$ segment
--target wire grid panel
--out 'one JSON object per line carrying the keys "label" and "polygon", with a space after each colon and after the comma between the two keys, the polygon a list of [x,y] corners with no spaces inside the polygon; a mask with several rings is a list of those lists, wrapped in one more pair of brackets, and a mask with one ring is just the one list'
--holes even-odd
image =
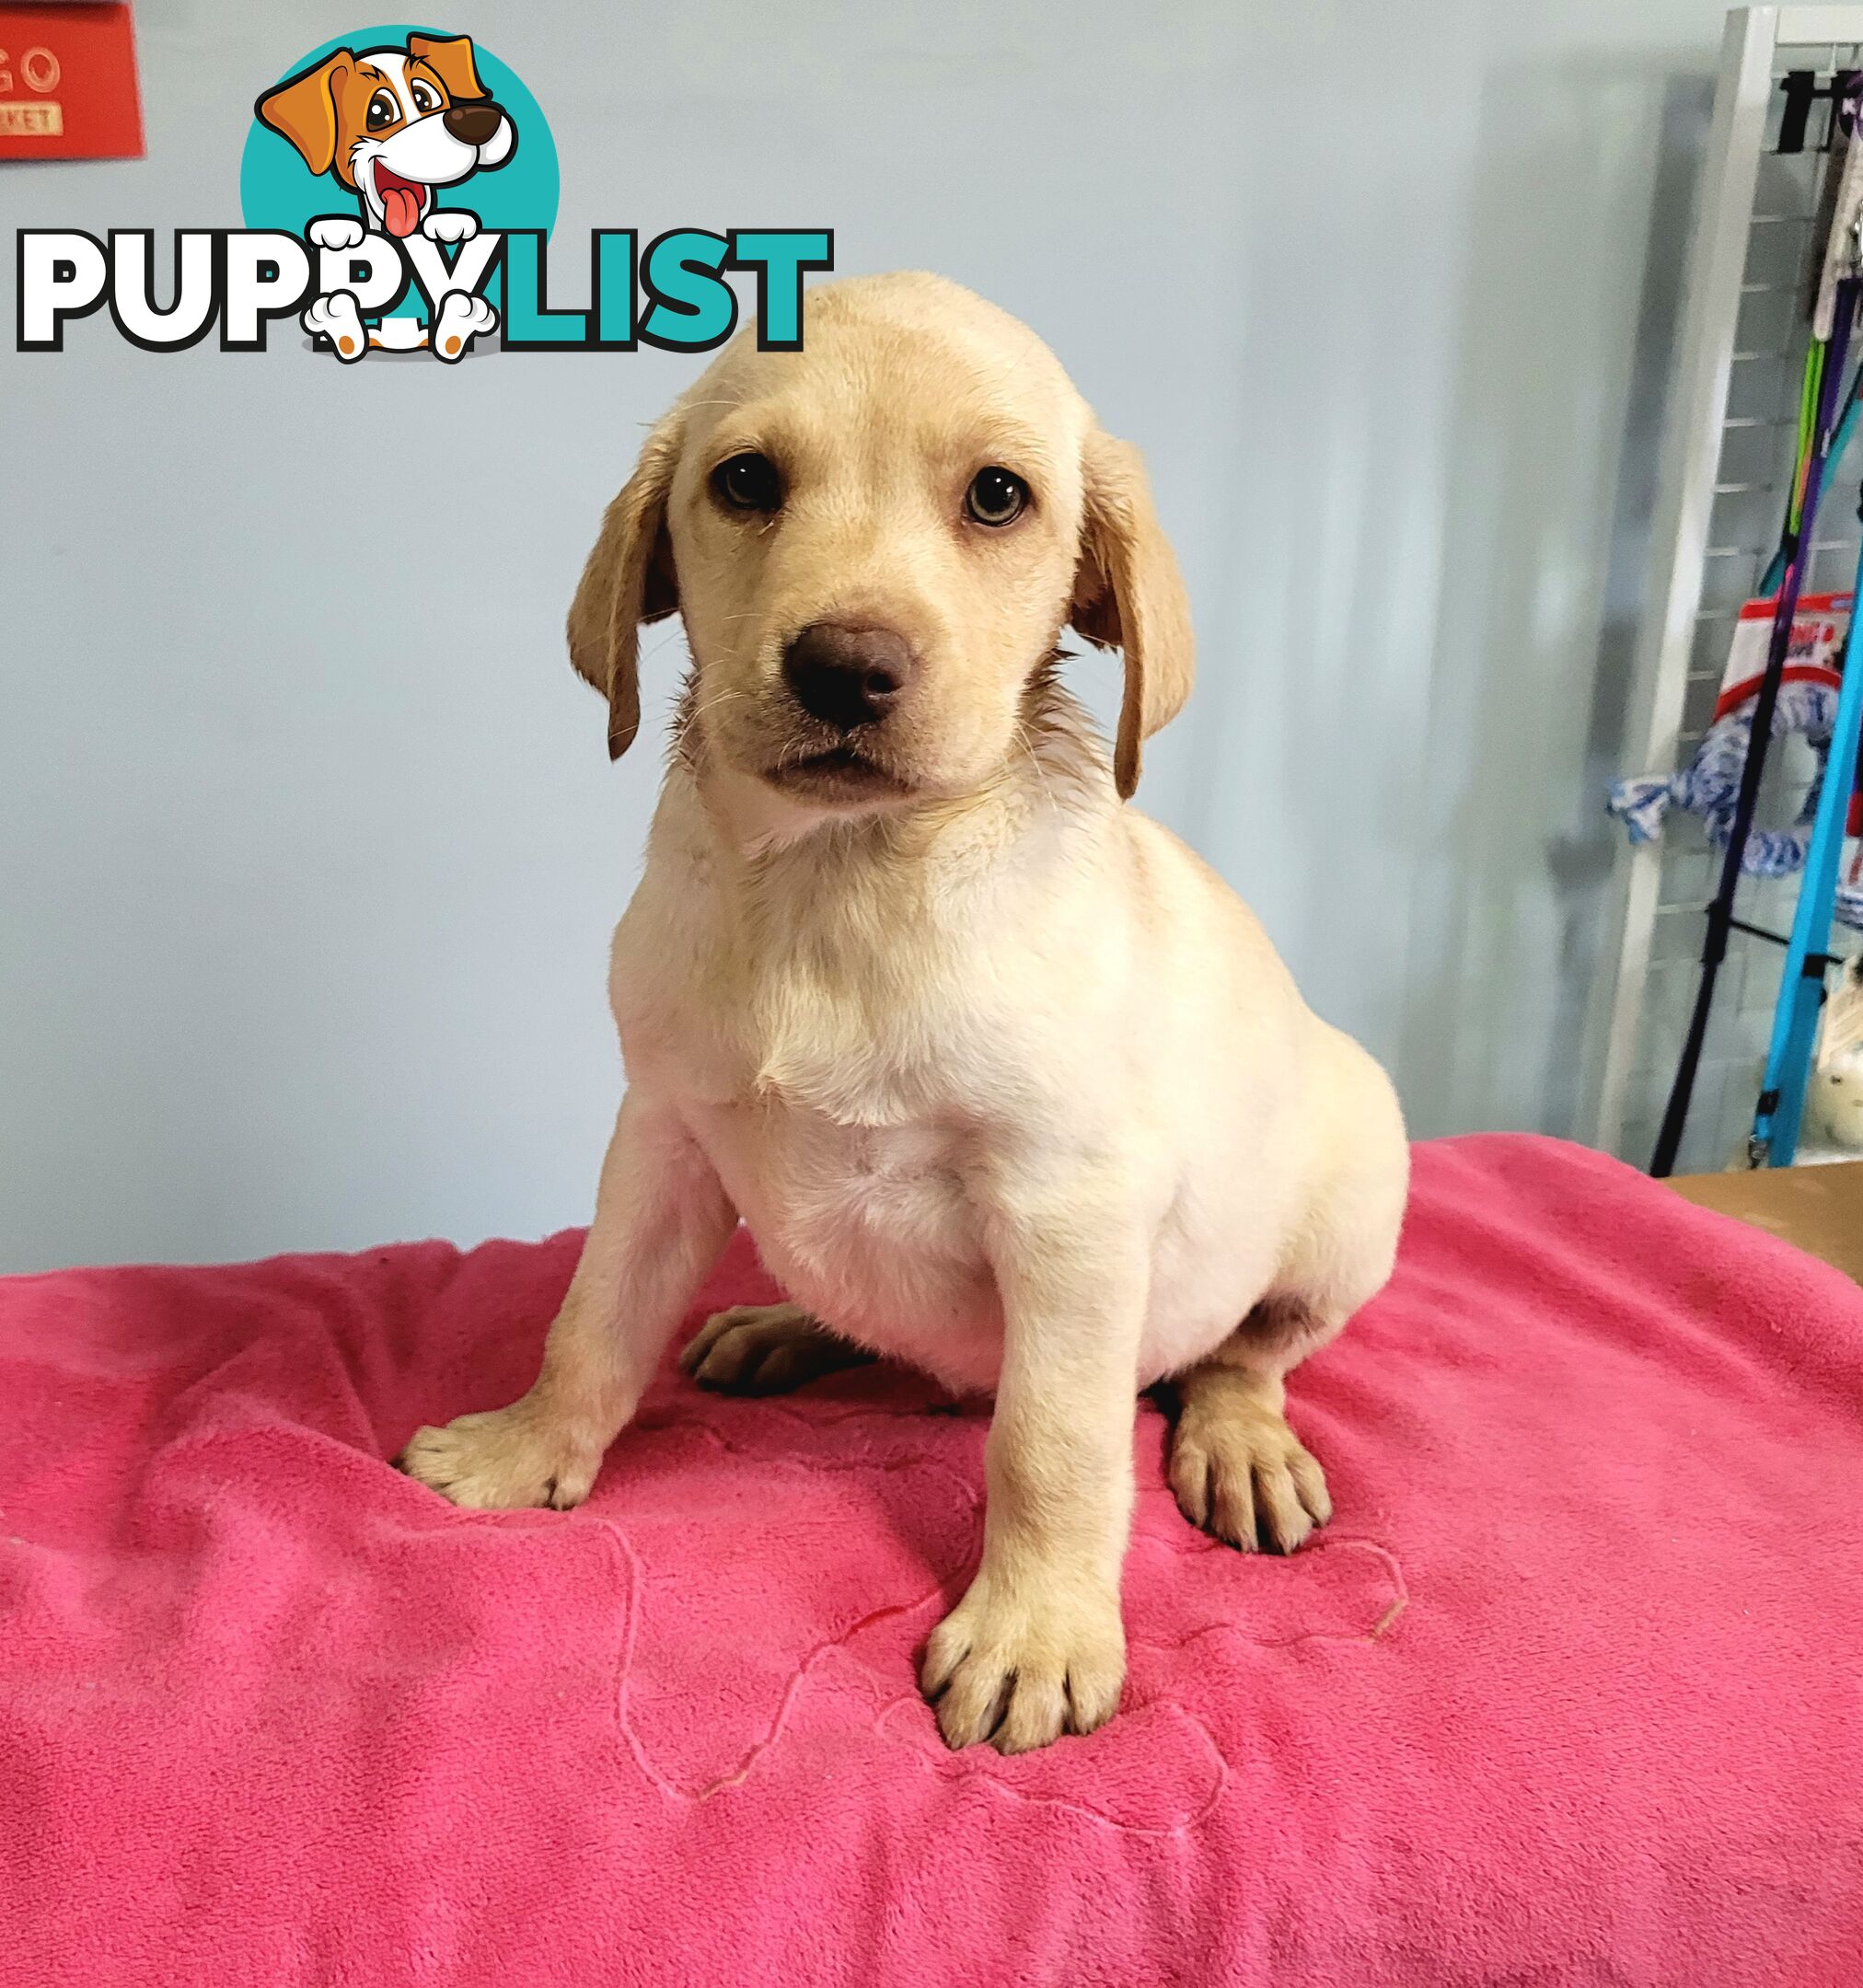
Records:
{"label": "wire grid panel", "polygon": [[[1773,80],[1746,242],[1698,598],[1688,652],[1675,765],[1691,761],[1710,721],[1739,608],[1756,593],[1777,540],[1794,461],[1811,294],[1821,264],[1822,209],[1844,154],[1833,114],[1834,85],[1863,67],[1863,32],[1856,41],[1773,46]],[[1697,986],[1705,910],[1715,891],[1720,861],[1697,818],[1672,810],[1658,849],[1654,913],[1648,929],[1648,958],[1614,1145],[1625,1157],[1644,1164],[1654,1146]],[[1677,1171],[1723,1168],[1742,1152],[1763,1074],[1784,949],[1735,930],[1720,977]],[[1856,576],[1862,449],[1854,445],[1829,469],[1803,592],[1846,591]],[[1770,755],[1757,820],[1765,826],[1792,819],[1806,796],[1813,760],[1801,740],[1788,739]],[[1790,928],[1799,880],[1743,879],[1736,916],[1779,933]],[[1838,927],[1837,950],[1847,950],[1856,937]]]}

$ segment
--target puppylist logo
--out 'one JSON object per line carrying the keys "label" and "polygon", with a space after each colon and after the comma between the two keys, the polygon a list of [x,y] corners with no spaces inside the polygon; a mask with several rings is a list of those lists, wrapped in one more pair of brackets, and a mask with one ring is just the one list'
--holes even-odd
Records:
{"label": "puppylist logo", "polygon": [[804,276],[834,266],[830,228],[671,228],[642,246],[633,227],[598,227],[588,237],[586,307],[550,301],[549,250],[561,191],[554,141],[537,100],[511,69],[469,36],[387,23],[314,48],[257,95],[238,183],[244,227],[175,229],[166,304],[156,301],[155,230],[18,230],[16,346],[23,352],[63,352],[67,324],[106,310],[122,337],[153,353],[186,350],[217,329],[222,352],[264,352],[271,325],[295,318],[314,351],[353,364],[371,353],[426,353],[447,364],[481,352],[630,352],[642,345],[698,353],[722,344],[737,329],[738,303],[728,274],[754,274],[759,345],[768,350],[801,349]]}

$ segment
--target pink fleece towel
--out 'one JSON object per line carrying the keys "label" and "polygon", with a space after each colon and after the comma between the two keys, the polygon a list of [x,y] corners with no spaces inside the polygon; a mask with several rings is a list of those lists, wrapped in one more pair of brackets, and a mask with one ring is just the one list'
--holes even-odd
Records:
{"label": "pink fleece towel", "polygon": [[[407,1246],[229,1268],[83,1271],[0,1283],[0,1981],[40,1988],[601,1984],[1361,1983],[1853,1987],[1863,1980],[1863,1294],[1823,1266],[1572,1146],[1494,1136],[1423,1146],[1396,1282],[1293,1386],[1291,1416],[1331,1474],[1336,1522],[1291,1560],[1240,1555],[1190,1529],[1163,1486],[1161,1415],[1140,1408],[1125,1708],[1105,1730],[1022,1759],[945,1751],[912,1685],[914,1650],[961,1589],[978,1546],[984,1416],[898,1372],[854,1371],[775,1402],[705,1395],[668,1367],[581,1511],[464,1514],[386,1464],[416,1423],[503,1402],[526,1384],[578,1242]],[[693,1313],[770,1291],[742,1237]]]}

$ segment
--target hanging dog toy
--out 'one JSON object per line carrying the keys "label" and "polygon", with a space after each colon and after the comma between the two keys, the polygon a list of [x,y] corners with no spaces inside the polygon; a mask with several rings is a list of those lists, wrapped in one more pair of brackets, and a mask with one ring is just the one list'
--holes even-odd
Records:
{"label": "hanging dog toy", "polygon": [[[1636,845],[1658,840],[1672,806],[1699,817],[1714,848],[1726,851],[1735,825],[1742,779],[1747,764],[1776,603],[1767,599],[1750,601],[1742,608],[1711,722],[1690,766],[1672,776],[1645,775],[1614,781],[1607,804]],[[1849,593],[1800,597],[1768,728],[1771,743],[1797,734],[1813,749],[1817,769],[1797,820],[1784,829],[1749,828],[1740,867],[1748,875],[1780,878],[1803,870],[1828,763],[1842,681],[1840,664],[1853,604]],[[1863,930],[1863,890],[1846,882],[1840,885],[1834,909],[1840,921]],[[1863,831],[1863,805],[1853,791],[1849,809],[1849,833]]]}

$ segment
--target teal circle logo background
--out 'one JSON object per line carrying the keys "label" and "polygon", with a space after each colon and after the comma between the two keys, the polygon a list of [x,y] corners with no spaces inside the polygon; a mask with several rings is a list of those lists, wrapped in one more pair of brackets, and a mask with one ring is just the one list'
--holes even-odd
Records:
{"label": "teal circle logo background", "polygon": [[[515,152],[505,166],[476,172],[455,187],[436,190],[438,205],[470,208],[489,232],[529,227],[553,230],[560,196],[560,170],[553,139],[538,103],[513,70],[475,40],[474,63],[481,83],[512,120],[517,136]],[[358,198],[330,175],[314,176],[293,145],[253,116],[240,167],[240,205],[246,226],[303,235],[311,219],[329,214],[360,215]],[[364,27],[314,47],[287,66],[274,81],[283,82],[339,50],[404,46],[411,32],[447,37],[456,31],[409,22]]]}

